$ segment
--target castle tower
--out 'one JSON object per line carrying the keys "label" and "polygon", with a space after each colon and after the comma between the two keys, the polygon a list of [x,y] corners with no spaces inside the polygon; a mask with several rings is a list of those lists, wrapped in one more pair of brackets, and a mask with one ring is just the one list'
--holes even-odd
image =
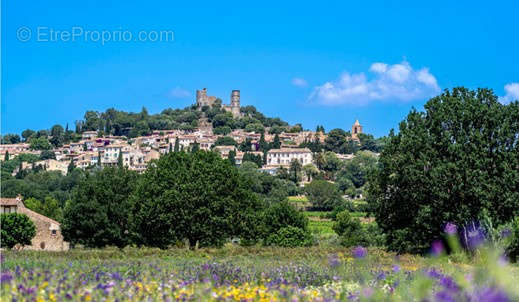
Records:
{"label": "castle tower", "polygon": [[231,94],[231,98],[230,103],[231,111],[234,117],[238,117],[240,114],[240,90],[232,90]]}
{"label": "castle tower", "polygon": [[362,133],[362,127],[357,119],[353,125],[352,127],[351,134],[351,135],[353,139],[358,139],[358,134]]}

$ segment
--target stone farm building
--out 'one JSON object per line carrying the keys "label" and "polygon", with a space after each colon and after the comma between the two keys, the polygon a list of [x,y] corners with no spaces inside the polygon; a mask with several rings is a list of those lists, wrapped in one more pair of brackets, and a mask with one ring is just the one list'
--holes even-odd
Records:
{"label": "stone farm building", "polygon": [[26,208],[20,196],[16,198],[0,198],[0,213],[18,213],[27,215],[34,224],[36,229],[36,235],[32,240],[32,244],[23,247],[23,249],[30,250],[61,251],[65,251],[69,249],[69,243],[64,241],[62,234],[61,235],[60,223],[52,219]]}

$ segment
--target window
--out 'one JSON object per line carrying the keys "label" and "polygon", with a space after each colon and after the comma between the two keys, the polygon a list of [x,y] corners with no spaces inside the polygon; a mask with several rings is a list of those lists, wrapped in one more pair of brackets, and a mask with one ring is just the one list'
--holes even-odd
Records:
{"label": "window", "polygon": [[57,230],[53,229],[52,231],[51,229],[51,235],[55,236],[56,234],[57,236]]}

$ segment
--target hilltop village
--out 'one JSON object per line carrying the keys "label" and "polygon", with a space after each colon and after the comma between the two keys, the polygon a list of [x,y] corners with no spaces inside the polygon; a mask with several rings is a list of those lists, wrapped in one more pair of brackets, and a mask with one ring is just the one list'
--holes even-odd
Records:
{"label": "hilltop village", "polygon": [[[66,174],[71,165],[83,169],[101,166],[114,166],[121,163],[129,169],[140,172],[144,171],[149,162],[169,152],[198,149],[216,151],[224,158],[232,157],[236,165],[240,165],[244,159],[252,158],[263,171],[273,174],[280,168],[288,168],[294,159],[303,166],[316,164],[311,149],[305,146],[309,143],[325,144],[328,136],[323,129],[318,131],[303,130],[300,126],[287,126],[281,131],[275,131],[270,127],[265,127],[262,131],[247,129],[236,129],[224,134],[214,131],[213,123],[206,115],[208,108],[215,108],[230,113],[234,119],[245,118],[248,113],[240,106],[240,90],[232,90],[229,105],[222,104],[220,99],[207,94],[207,89],[196,90],[196,103],[191,107],[201,113],[195,127],[187,129],[152,130],[149,134],[135,137],[107,135],[97,131],[78,131],[76,140],[58,147],[54,146],[48,150],[39,150],[29,141],[6,145],[5,140],[0,146],[0,160],[12,159],[21,154],[32,154],[40,156],[44,152],[48,158],[32,163],[24,162],[14,171],[13,175],[24,169],[39,167],[48,171],[56,170]],[[351,131],[346,139],[354,143],[360,143],[359,137],[362,133],[362,127],[357,119],[351,127]],[[341,159],[350,159],[355,155],[336,152],[337,157]],[[52,142],[52,135],[46,138]],[[269,148],[261,147],[268,144]]]}

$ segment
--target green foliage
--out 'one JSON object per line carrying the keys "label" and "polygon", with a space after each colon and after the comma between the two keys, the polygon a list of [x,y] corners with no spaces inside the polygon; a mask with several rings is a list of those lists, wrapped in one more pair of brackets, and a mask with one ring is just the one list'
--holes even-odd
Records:
{"label": "green foliage", "polygon": [[327,181],[323,180],[313,180],[312,182],[306,185],[304,189],[309,201],[315,209],[326,210],[331,210],[343,201],[340,193],[335,185]]}
{"label": "green foliage", "polygon": [[66,205],[62,227],[63,236],[72,244],[81,244],[90,247],[101,247],[112,245],[123,247],[129,243],[129,225],[128,221],[131,207],[130,196],[133,192],[136,184],[137,176],[136,172],[121,168],[107,167],[87,176],[79,185],[72,195],[70,202]]}
{"label": "green foliage", "polygon": [[[22,179],[5,179],[3,174],[1,185],[2,197],[11,197],[13,198],[20,194],[26,199],[31,198],[31,197],[42,201],[48,196],[58,200],[60,208],[64,206],[66,200],[70,199],[72,189],[79,183],[84,176],[84,172],[77,168],[74,172],[64,176],[58,171],[47,171],[33,172],[29,171]],[[15,161],[18,157],[14,159]]]}
{"label": "green foliage", "polygon": [[291,226],[287,226],[280,229],[276,232],[268,236],[264,244],[271,246],[290,247],[312,246],[313,240],[312,236],[309,231],[296,227]]}
{"label": "green foliage", "polygon": [[228,136],[223,136],[225,137],[220,137],[215,141],[214,146],[237,146],[238,144],[233,138]]}
{"label": "green foliage", "polygon": [[339,236],[341,245],[349,247],[354,246],[383,246],[385,242],[385,236],[376,223],[361,224],[358,218],[354,218],[346,209],[336,215],[335,223],[332,228]]}
{"label": "green foliage", "polygon": [[259,199],[263,200],[265,204],[276,203],[284,200],[289,196],[298,194],[298,188],[293,182],[281,179],[264,172],[258,170],[258,165],[252,162],[243,162],[238,170],[241,176],[247,179],[248,182],[251,186],[252,191],[257,195]]}
{"label": "green foliage", "polygon": [[258,234],[257,228],[258,224],[257,211],[261,209],[261,205],[251,190],[247,182],[229,162],[220,158],[217,153],[200,151],[195,153],[168,153],[148,166],[137,187],[134,199],[132,214],[133,231],[139,244],[163,248],[184,240],[188,240],[191,247],[197,246],[211,246],[220,245],[229,238],[236,236],[246,240],[254,240]]}
{"label": "green foliage", "polygon": [[298,184],[302,179],[302,164],[297,159],[293,159],[290,164],[288,174],[289,172],[289,180],[290,180],[296,184]]}
{"label": "green foliage", "polygon": [[47,138],[42,136],[42,137],[33,138],[29,141],[30,147],[33,150],[48,150],[52,149],[52,145],[49,142]]}
{"label": "green foliage", "polygon": [[45,150],[41,152],[40,156],[40,160],[55,159],[56,159],[55,152],[51,150]]}
{"label": "green foliage", "polygon": [[24,214],[14,213],[7,214],[0,214],[1,236],[1,243],[2,247],[6,247],[12,249],[16,244],[25,245],[30,245],[32,238],[36,235],[36,231],[34,223],[30,220],[28,216]]}
{"label": "green foliage", "polygon": [[516,217],[512,222],[510,225],[510,229],[505,231],[510,234],[506,234],[507,236],[506,241],[506,250],[507,254],[511,259],[513,261],[519,261],[519,217]]}
{"label": "green foliage", "polygon": [[359,220],[351,217],[350,213],[347,211],[343,211],[338,213],[336,217],[336,221],[332,227],[335,232],[340,236],[341,240],[341,244],[345,246],[353,246],[362,245],[363,241],[363,233],[362,227]]}
{"label": "green foliage", "polygon": [[43,202],[35,198],[29,198],[24,201],[24,205],[28,208],[36,212],[53,219],[58,221],[62,221],[63,217],[63,210],[58,201],[50,196],[46,196]]}
{"label": "green foliage", "polygon": [[356,152],[359,148],[358,144],[354,141],[349,139],[352,135],[350,133],[338,128],[330,131],[325,141],[325,150],[330,151],[337,153],[344,154],[351,154]]}
{"label": "green foliage", "polygon": [[308,231],[308,218],[304,214],[304,213],[298,210],[286,201],[275,203],[270,206],[265,210],[263,214],[264,232],[264,238],[267,238],[273,234],[276,234],[280,230],[285,227],[291,226],[300,229],[304,231]]}
{"label": "green foliage", "polygon": [[428,250],[432,241],[439,236],[446,221],[461,225],[479,217],[482,211],[486,211],[493,222],[500,225],[519,215],[519,192],[517,188],[519,184],[519,122],[519,102],[513,102],[507,105],[501,104],[491,90],[483,89],[473,91],[463,88],[455,88],[429,100],[425,105],[425,112],[411,111],[407,117],[400,125],[399,134],[390,133],[389,141],[380,157],[380,167],[369,182],[369,200],[373,205],[377,222],[387,235],[387,242],[390,249],[401,252],[424,252]]}
{"label": "green foliage", "polygon": [[20,136],[17,134],[8,134],[1,136],[1,144],[16,144],[20,142],[21,140]]}
{"label": "green foliage", "polygon": [[373,153],[369,151],[358,151],[353,159],[346,161],[346,162],[341,169],[337,174],[336,179],[341,190],[345,191],[351,188],[350,183],[356,188],[359,188],[365,185],[368,179],[368,175],[376,168],[377,162],[377,156]]}
{"label": "green foliage", "polygon": [[246,161],[253,162],[259,167],[261,167],[263,164],[263,160],[261,155],[257,155],[252,153],[246,152],[245,151],[242,161],[244,162]]}
{"label": "green foliage", "polygon": [[228,126],[222,126],[213,129],[213,133],[216,135],[226,135],[232,132],[232,129]]}
{"label": "green foliage", "polygon": [[264,126],[260,123],[250,123],[252,124],[247,124],[246,128],[245,126],[245,131],[248,132],[263,133],[264,131]]}
{"label": "green foliage", "polygon": [[36,134],[36,132],[30,129],[27,129],[22,132],[22,136],[26,142],[29,141],[29,140],[32,136]]}

